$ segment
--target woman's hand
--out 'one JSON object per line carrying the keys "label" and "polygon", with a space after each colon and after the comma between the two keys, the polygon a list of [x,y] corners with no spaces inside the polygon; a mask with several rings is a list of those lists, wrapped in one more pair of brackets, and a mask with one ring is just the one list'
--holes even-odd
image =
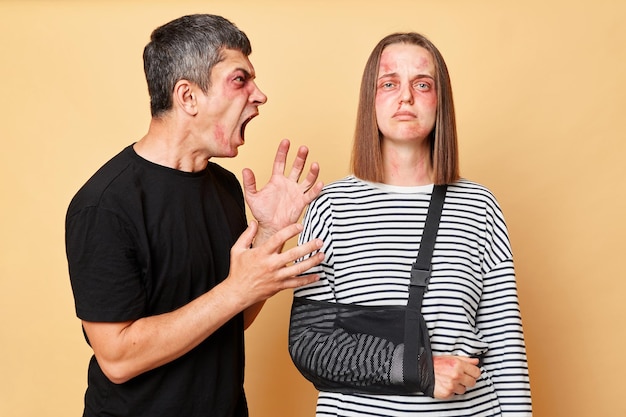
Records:
{"label": "woman's hand", "polygon": [[481,370],[477,367],[479,360],[476,358],[472,358],[460,356],[433,356],[435,382],[434,397],[438,399],[448,399],[452,397],[456,394],[464,394],[468,388],[473,387],[481,374]]}

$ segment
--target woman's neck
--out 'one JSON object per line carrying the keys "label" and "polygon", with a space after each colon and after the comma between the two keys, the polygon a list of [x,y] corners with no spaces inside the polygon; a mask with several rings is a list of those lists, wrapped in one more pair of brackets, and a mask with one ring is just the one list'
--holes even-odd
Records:
{"label": "woman's neck", "polygon": [[433,183],[434,178],[430,155],[430,150],[422,148],[418,149],[412,148],[412,149],[392,147],[388,146],[383,148],[383,157],[384,183],[391,185],[404,186],[412,186],[427,185]]}

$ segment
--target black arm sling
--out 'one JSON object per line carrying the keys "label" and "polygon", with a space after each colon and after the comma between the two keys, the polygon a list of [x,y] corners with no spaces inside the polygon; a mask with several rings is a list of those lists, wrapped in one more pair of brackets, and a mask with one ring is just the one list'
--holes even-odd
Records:
{"label": "black arm sling", "polygon": [[302,297],[293,297],[289,334],[289,349],[292,360],[303,376],[313,383],[318,390],[336,392],[378,394],[413,395],[420,392],[433,397],[434,375],[432,354],[427,326],[421,313],[422,303],[431,276],[431,260],[447,187],[446,185],[435,185],[433,191],[416,261],[412,265],[407,306],[366,306],[309,300]]}

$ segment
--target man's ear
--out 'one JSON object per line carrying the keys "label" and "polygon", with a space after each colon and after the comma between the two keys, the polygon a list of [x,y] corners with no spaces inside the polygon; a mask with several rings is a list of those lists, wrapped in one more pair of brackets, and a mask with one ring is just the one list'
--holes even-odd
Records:
{"label": "man's ear", "polygon": [[198,86],[188,80],[182,79],[175,84],[172,97],[174,106],[193,116],[197,114],[198,111],[197,106],[197,95],[199,92]]}

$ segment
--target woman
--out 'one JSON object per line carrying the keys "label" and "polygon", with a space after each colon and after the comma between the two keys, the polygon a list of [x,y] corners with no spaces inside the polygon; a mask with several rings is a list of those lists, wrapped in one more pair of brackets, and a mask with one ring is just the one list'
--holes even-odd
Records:
{"label": "woman", "polygon": [[[383,38],[371,53],[363,74],[352,158],[353,175],[328,185],[305,214],[301,242],[320,237],[324,242],[325,262],[307,272],[319,274],[321,280],[295,291],[289,349],[297,368],[320,388],[316,416],[407,416],[411,415],[480,416],[531,416],[531,400],[526,356],[511,249],[505,222],[497,201],[485,186],[460,178],[452,89],[446,65],[438,49],[424,36],[414,33],[397,33]],[[402,344],[338,327],[337,316],[322,312],[301,314],[295,304],[326,302],[355,306],[407,306],[411,268],[417,254],[434,185],[448,184],[431,264],[431,275],[420,310],[427,326],[430,369],[435,383],[407,393],[369,393],[359,388],[371,385],[398,385],[398,354]],[[326,389],[323,381],[348,381],[348,387]],[[420,370],[428,381],[428,367]]]}

